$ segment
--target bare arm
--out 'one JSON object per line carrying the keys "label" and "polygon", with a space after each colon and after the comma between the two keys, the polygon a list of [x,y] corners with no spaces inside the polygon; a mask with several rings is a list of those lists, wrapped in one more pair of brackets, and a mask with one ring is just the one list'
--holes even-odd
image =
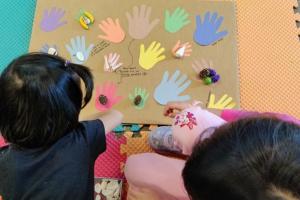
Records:
{"label": "bare arm", "polygon": [[[179,102],[169,102],[165,107],[163,112],[164,116],[173,118],[179,113],[183,110],[188,109],[186,108],[192,107],[195,102],[199,102],[194,100],[195,101]],[[222,110],[212,109],[205,109],[207,110],[212,113],[213,113],[218,116],[221,116]]]}
{"label": "bare arm", "polygon": [[120,112],[116,110],[111,110],[104,113],[98,113],[85,118],[82,120],[91,120],[100,119],[103,123],[105,128],[105,132],[106,134],[111,132],[115,127],[122,123],[123,118],[123,114]]}

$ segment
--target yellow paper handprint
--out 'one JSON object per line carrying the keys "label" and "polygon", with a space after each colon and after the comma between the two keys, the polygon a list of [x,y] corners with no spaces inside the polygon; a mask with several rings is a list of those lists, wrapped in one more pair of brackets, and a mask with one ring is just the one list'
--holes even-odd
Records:
{"label": "yellow paper handprint", "polygon": [[207,108],[213,109],[217,109],[221,110],[226,109],[231,109],[235,107],[236,105],[236,103],[232,100],[234,99],[226,94],[221,97],[216,103],[215,100],[215,96],[214,94],[210,94],[209,99],[208,105]]}
{"label": "yellow paper handprint", "polygon": [[140,52],[139,63],[142,68],[146,70],[148,70],[154,67],[154,65],[161,61],[165,59],[166,57],[165,55],[161,55],[165,50],[165,48],[161,47],[161,45],[159,42],[153,41],[147,49],[145,51],[145,47],[144,44],[141,44],[140,48]]}

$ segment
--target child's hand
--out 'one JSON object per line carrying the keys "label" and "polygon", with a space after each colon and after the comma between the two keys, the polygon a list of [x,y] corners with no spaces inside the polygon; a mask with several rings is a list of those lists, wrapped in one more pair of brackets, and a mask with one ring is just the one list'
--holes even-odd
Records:
{"label": "child's hand", "polygon": [[192,101],[194,102],[170,102],[165,106],[163,115],[166,116],[173,118],[179,113],[183,110],[191,107],[194,106],[194,105],[200,103],[196,101]]}

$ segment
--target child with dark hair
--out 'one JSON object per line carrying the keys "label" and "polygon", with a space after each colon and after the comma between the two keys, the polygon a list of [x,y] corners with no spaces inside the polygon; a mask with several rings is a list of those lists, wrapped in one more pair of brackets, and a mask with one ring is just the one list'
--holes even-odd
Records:
{"label": "child with dark hair", "polygon": [[250,200],[254,199],[259,200],[291,200],[300,198],[300,130],[299,126],[285,122],[272,118],[258,118],[260,117],[239,120],[235,122],[224,125],[216,129],[210,139],[196,144],[191,155],[187,161],[183,170],[183,177],[185,188],[192,199],[197,200],[217,200],[221,199],[240,200]]}
{"label": "child with dark hair", "polygon": [[85,107],[92,97],[93,86],[93,80],[89,69],[83,66],[71,63],[59,57],[38,53],[32,53],[20,57],[12,61],[0,76],[0,131],[5,140],[10,145],[0,148],[0,195],[5,200],[14,200],[28,199],[32,200],[51,199],[57,200],[62,199],[93,199],[94,175],[94,163],[99,154],[103,153],[106,148],[105,133],[109,132],[122,121],[122,114],[113,110],[101,115],[91,116],[90,121],[79,122],[79,116],[81,109]]}
{"label": "child with dark hair", "polygon": [[[128,158],[125,168],[125,174],[129,184],[128,199],[158,199],[171,200],[175,199],[214,200],[224,199],[237,200],[292,200],[300,198],[300,132],[299,121],[285,115],[273,114],[262,114],[239,111],[226,110],[221,113],[221,117],[199,107],[186,103],[171,103],[166,106],[164,115],[174,117],[173,124],[169,131],[165,132],[168,127],[159,128],[153,132],[149,139],[152,147],[173,151],[178,153],[178,149],[188,157],[187,161],[168,157],[153,153],[135,155]],[[154,142],[152,138],[158,138]],[[174,114],[176,110],[180,112]],[[175,147],[170,143],[175,143]]]}

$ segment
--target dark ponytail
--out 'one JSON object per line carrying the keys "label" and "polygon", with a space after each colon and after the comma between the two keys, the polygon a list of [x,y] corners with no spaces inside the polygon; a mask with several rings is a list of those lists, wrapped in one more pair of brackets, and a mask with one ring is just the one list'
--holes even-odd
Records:
{"label": "dark ponytail", "polygon": [[88,103],[91,99],[92,98],[92,94],[94,86],[93,81],[93,77],[90,71],[87,67],[80,65],[72,63],[71,63],[66,66],[68,67],[79,76],[84,83],[85,85],[85,96],[83,99],[84,101],[81,108],[84,108]]}

